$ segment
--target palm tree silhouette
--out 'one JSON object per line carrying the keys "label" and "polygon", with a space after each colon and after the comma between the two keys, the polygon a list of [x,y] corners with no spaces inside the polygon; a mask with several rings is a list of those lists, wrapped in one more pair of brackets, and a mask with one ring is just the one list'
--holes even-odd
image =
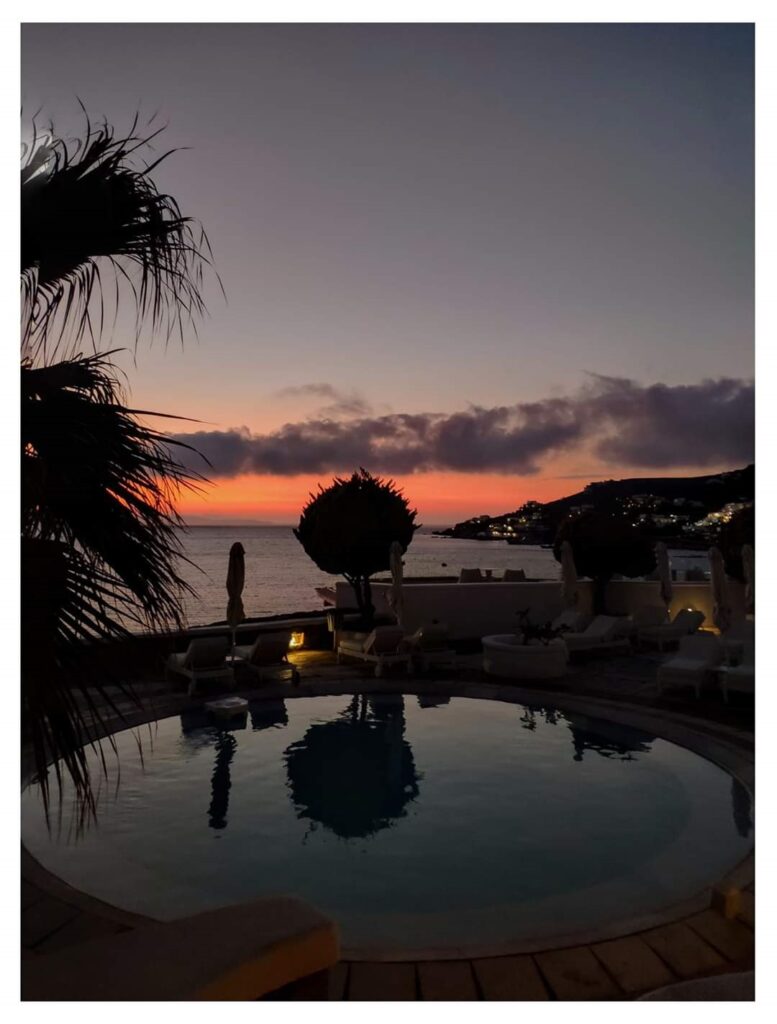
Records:
{"label": "palm tree silhouette", "polygon": [[[88,646],[129,638],[132,624],[151,629],[182,626],[181,597],[187,588],[175,566],[180,553],[174,502],[182,487],[196,487],[203,478],[180,467],[175,457],[175,441],[143,424],[127,402],[109,352],[98,349],[110,294],[118,307],[129,294],[136,316],[136,342],[145,323],[168,338],[205,311],[201,290],[203,268],[209,265],[208,240],[190,219],[182,215],[174,199],[156,189],[151,173],[160,160],[138,167],[139,154],[158,133],[139,136],[136,121],[127,135],[119,135],[107,124],[92,126],[87,117],[84,137],[74,142],[36,132],[22,152],[21,181],[22,401],[22,708],[24,732],[31,741],[44,799],[48,810],[48,764],[55,763],[57,780],[69,775],[80,798],[91,802],[91,783],[85,745],[93,739],[101,716],[90,689],[94,687],[110,701],[104,682],[118,682],[132,696],[119,665],[111,680],[84,655]],[[81,354],[87,342],[94,352]]]}

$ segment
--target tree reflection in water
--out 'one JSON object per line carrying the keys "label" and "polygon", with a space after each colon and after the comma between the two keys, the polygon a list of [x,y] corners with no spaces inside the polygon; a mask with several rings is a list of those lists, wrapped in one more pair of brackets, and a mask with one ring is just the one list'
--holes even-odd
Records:
{"label": "tree reflection in water", "polygon": [[307,818],[346,839],[367,837],[387,827],[406,814],[406,805],[417,797],[419,776],[416,771],[411,748],[405,739],[404,699],[400,696],[372,698],[356,695],[336,720],[311,725],[302,739],[286,748],[285,759],[292,799],[299,818]]}
{"label": "tree reflection in water", "polygon": [[227,815],[231,782],[231,773],[230,768],[238,743],[232,731],[246,728],[246,713],[238,715],[226,724],[215,725],[212,716],[203,708],[185,710],[180,716],[183,745],[193,752],[214,745],[216,754],[214,768],[211,778],[211,801],[207,812],[209,827],[220,831],[227,827]]}
{"label": "tree reflection in water", "polygon": [[656,738],[640,730],[601,720],[593,720],[583,715],[571,712],[562,713],[553,708],[547,708],[540,705],[525,705],[521,719],[522,727],[530,731],[536,731],[539,718],[549,725],[555,725],[562,721],[566,723],[572,734],[573,759],[578,762],[583,760],[584,751],[590,750],[604,757],[633,761],[635,753],[649,753],[651,744]]}
{"label": "tree reflection in water", "polygon": [[249,709],[252,731],[259,731],[270,728],[281,727],[288,725],[288,714],[284,700],[265,699],[251,704]]}
{"label": "tree reflection in water", "polygon": [[211,801],[208,811],[209,827],[219,830],[226,828],[229,797],[229,793],[231,786],[230,767],[237,745],[237,740],[231,732],[225,731],[220,731],[216,743],[216,761],[211,781],[212,793]]}

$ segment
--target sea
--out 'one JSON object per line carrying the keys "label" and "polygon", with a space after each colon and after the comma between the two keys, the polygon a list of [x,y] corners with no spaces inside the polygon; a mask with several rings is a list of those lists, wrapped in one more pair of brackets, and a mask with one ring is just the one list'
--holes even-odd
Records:
{"label": "sea", "polygon": [[[181,538],[186,560],[180,563],[180,574],[194,588],[195,596],[187,596],[183,602],[188,626],[204,625],[225,620],[227,599],[225,587],[230,546],[238,540],[244,546],[246,575],[243,599],[246,616],[252,618],[323,610],[324,605],[314,588],[334,585],[341,577],[323,573],[309,558],[288,526],[197,526],[182,531]],[[481,541],[435,536],[432,528],[423,527],[417,531],[404,559],[406,576],[458,576],[461,569],[478,567],[498,575],[508,568],[522,568],[530,579],[559,580],[561,571],[550,549],[532,545],[508,545],[506,541]],[[707,567],[706,557],[698,552],[670,552],[673,567],[682,570],[691,566]]]}

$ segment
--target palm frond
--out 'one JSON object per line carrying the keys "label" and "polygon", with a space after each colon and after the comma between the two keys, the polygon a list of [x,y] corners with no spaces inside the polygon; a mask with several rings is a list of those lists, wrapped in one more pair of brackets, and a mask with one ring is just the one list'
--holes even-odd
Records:
{"label": "palm frond", "polygon": [[107,353],[41,367],[22,366],[22,682],[24,723],[33,747],[38,776],[48,800],[48,766],[53,764],[56,779],[64,768],[87,808],[92,794],[85,745],[95,742],[102,720],[93,693],[111,706],[106,683],[117,685],[130,699],[133,694],[119,665],[110,679],[89,672],[88,647],[130,640],[132,629],[182,629],[182,595],[193,590],[178,572],[183,560],[175,500],[181,488],[196,489],[205,481],[203,476],[183,469],[173,458],[177,443],[143,424],[122,402],[122,392]]}
{"label": "palm frond", "polygon": [[67,542],[113,575],[124,594],[129,594],[150,628],[156,626],[180,626],[180,594],[188,589],[175,567],[181,556],[178,528],[183,524],[174,505],[181,488],[197,489],[205,478],[184,470],[174,457],[174,449],[187,447],[144,425],[122,402],[121,390],[107,353],[36,368],[22,366],[22,413],[24,448],[22,455],[23,533],[28,537]]}
{"label": "palm frond", "polygon": [[146,164],[138,163],[138,151],[149,148],[159,131],[137,135],[137,118],[128,135],[118,134],[105,122],[94,127],[87,118],[85,136],[70,143],[52,133],[34,135],[34,142],[23,150],[21,176],[21,270],[24,356],[34,360],[72,355],[88,334],[96,348],[105,323],[105,269],[113,269],[117,299],[122,286],[130,287],[136,312],[136,336],[146,321],[167,339],[176,332],[183,339],[183,329],[206,312],[202,295],[204,268],[210,266],[210,247],[204,231],[190,218],[182,215],[175,198],[159,191],[150,174],[171,151]]}

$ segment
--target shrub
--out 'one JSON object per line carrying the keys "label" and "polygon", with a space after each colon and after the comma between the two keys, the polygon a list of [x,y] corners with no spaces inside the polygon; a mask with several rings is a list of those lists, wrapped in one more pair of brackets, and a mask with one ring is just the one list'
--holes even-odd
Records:
{"label": "shrub", "polygon": [[554,544],[554,554],[557,561],[561,560],[560,548],[563,541],[568,540],[572,547],[576,569],[579,575],[589,577],[594,583],[593,609],[596,615],[605,611],[605,593],[608,582],[616,574],[632,578],[646,575],[656,568],[656,560],[652,540],[623,518],[591,511],[564,520],[559,527]]}
{"label": "shrub", "polygon": [[369,624],[374,617],[369,578],[377,572],[388,570],[390,545],[396,541],[406,551],[419,524],[415,523],[416,512],[393,482],[374,477],[362,467],[348,479],[335,478],[330,486],[320,489],[303,508],[295,535],[309,556],[322,571],[335,575],[343,575],[353,588],[358,609]]}

